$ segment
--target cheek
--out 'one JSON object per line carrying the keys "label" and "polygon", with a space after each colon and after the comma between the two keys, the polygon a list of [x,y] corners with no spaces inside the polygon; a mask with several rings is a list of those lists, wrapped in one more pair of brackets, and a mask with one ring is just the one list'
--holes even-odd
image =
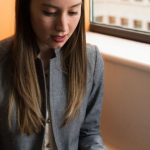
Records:
{"label": "cheek", "polygon": [[47,21],[42,19],[38,19],[35,23],[35,28],[36,28],[41,31],[46,32],[47,32],[48,29],[49,31],[50,25],[51,24]]}
{"label": "cheek", "polygon": [[75,30],[79,22],[80,18],[81,17],[78,17],[70,21],[70,24],[72,32]]}
{"label": "cheek", "polygon": [[35,33],[38,37],[39,38],[44,38],[45,37],[46,38],[50,33],[50,32],[52,29],[51,23],[46,20],[44,20],[40,18],[40,19],[35,20],[31,21],[34,23],[32,23],[33,29]]}

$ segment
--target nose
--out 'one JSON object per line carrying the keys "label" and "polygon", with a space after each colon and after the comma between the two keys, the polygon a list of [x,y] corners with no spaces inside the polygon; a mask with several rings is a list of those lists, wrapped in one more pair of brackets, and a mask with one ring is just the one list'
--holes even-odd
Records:
{"label": "nose", "polygon": [[57,19],[55,29],[56,27],[56,31],[63,32],[67,32],[68,28],[68,16],[65,14],[60,14]]}

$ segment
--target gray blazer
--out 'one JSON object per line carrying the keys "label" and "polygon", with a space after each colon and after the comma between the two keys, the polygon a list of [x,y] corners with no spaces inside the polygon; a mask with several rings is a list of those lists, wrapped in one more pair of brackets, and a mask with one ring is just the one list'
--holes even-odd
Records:
{"label": "gray blazer", "polygon": [[[101,56],[96,46],[93,46],[88,44],[87,47],[88,67],[87,70],[87,84],[86,93],[83,102],[81,106],[79,115],[70,123],[64,127],[60,127],[62,123],[63,116],[66,106],[66,95],[67,91],[66,84],[67,75],[62,69],[60,60],[61,54],[60,50],[55,51],[56,56],[50,60],[50,78],[49,87],[50,85],[49,93],[50,97],[49,98],[51,114],[52,122],[52,127],[56,144],[58,150],[104,150],[102,139],[99,131],[100,123],[100,114],[102,105],[103,85],[103,61]],[[11,71],[8,67],[11,65],[10,54],[9,50],[11,49],[11,40],[7,39],[0,42],[0,150],[41,150],[42,143],[43,141],[44,129],[41,129],[41,132],[38,134],[26,135],[22,135],[17,132],[17,127],[15,123],[15,114],[14,117],[14,122],[12,130],[8,128],[7,114],[8,98],[9,89],[11,81]],[[36,61],[36,65],[39,82],[43,95],[43,97],[45,92],[44,90],[45,84],[43,70],[41,63],[41,60],[37,58]],[[45,111],[45,107],[43,110]]]}

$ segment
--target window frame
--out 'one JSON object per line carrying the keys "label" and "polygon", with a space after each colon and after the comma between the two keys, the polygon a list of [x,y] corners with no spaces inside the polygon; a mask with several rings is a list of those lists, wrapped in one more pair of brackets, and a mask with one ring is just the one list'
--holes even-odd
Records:
{"label": "window frame", "polygon": [[102,24],[100,23],[92,22],[93,14],[92,15],[93,0],[89,0],[90,2],[90,25],[89,29],[90,31],[100,33],[109,35],[117,37],[119,37],[127,39],[141,42],[148,43],[150,44],[150,32],[139,31],[137,30],[124,28],[111,25]]}

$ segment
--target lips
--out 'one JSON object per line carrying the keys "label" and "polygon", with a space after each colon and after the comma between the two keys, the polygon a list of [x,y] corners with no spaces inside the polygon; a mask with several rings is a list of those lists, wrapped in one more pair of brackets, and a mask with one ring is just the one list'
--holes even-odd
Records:
{"label": "lips", "polygon": [[57,42],[64,42],[66,37],[66,35],[61,35],[63,36],[57,35],[53,36],[51,36],[54,41]]}

